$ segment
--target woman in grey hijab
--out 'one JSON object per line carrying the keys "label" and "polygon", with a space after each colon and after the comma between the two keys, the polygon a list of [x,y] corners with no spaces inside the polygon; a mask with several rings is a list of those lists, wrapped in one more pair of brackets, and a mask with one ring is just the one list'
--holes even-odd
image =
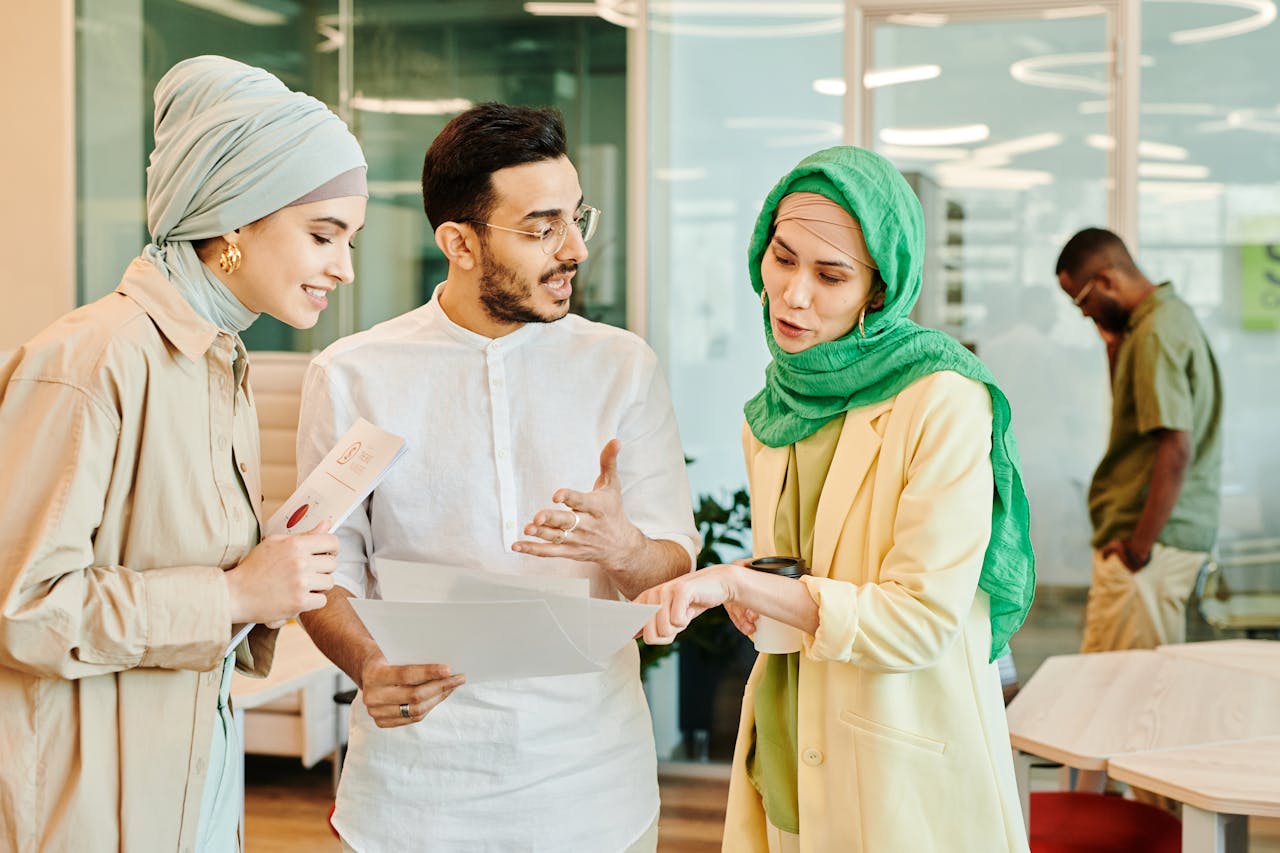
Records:
{"label": "woman in grey hijab", "polygon": [[[323,529],[260,541],[261,499],[257,421],[241,333],[263,311],[299,329],[314,326],[331,290],[352,280],[351,239],[363,224],[367,195],[364,156],[343,122],[316,99],[289,90],[269,73],[217,56],[181,61],[156,87],[155,148],[148,171],[148,224],[152,239],[112,293],[61,318],[20,348],[0,374],[0,554],[0,770],[0,848],[8,850],[236,850],[241,798],[234,728],[227,699],[233,668],[265,675],[274,652],[275,624],[323,604],[336,562],[337,540]],[[260,623],[236,649],[227,648],[238,624]]]}

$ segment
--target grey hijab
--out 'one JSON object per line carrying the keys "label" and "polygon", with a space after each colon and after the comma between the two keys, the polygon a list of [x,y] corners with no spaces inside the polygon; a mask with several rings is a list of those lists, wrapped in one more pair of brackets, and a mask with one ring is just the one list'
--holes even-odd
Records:
{"label": "grey hijab", "polygon": [[[201,56],[179,62],[163,76],[155,91],[155,145],[147,172],[147,216],[151,241],[142,254],[167,277],[200,315],[225,331],[240,333],[256,319],[198,258],[192,242],[225,234],[305,198],[315,202],[317,189],[331,184],[345,195],[367,195],[364,179],[365,160],[358,143],[341,119],[315,98],[290,90],[271,73],[219,56]],[[358,170],[358,183],[347,174]]]}

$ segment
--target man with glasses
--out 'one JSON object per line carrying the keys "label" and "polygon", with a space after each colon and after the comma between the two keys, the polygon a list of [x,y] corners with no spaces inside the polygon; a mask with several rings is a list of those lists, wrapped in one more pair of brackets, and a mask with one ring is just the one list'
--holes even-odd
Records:
{"label": "man with glasses", "polygon": [[441,661],[390,667],[348,604],[351,596],[377,596],[376,556],[515,574],[586,577],[595,598],[630,597],[692,568],[697,543],[682,452],[665,381],[653,352],[636,335],[568,314],[575,277],[600,213],[584,202],[577,172],[567,157],[562,119],[553,111],[484,103],[452,119],[433,142],[423,165],[423,204],[449,271],[427,305],[329,346],[313,363],[306,379],[298,442],[299,471],[308,472],[358,416],[408,438],[409,451],[340,532],[339,566],[328,604],[303,623],[318,646],[362,688],[352,711],[350,748],[332,822],[349,848],[361,851],[651,851],[656,849],[658,802],[655,750],[634,644],[628,644],[603,673],[471,684]]}
{"label": "man with glasses", "polygon": [[1091,227],[1073,235],[1061,252],[1056,269],[1061,289],[1096,326],[1105,343],[1111,370],[1113,402],[1109,445],[1095,473],[1089,493],[1094,553],[1092,581],[1086,607],[1083,652],[1146,648],[1185,640],[1185,607],[1199,570],[1216,538],[1221,472],[1221,393],[1218,369],[1210,345],[1190,306],[1174,293],[1171,283],[1154,284],[1143,275],[1117,234]]}

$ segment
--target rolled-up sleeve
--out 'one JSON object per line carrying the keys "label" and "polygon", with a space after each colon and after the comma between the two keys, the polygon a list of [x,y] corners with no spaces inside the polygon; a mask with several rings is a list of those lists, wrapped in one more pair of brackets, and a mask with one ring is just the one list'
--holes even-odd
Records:
{"label": "rolled-up sleeve", "polygon": [[[354,424],[358,417],[346,396],[333,383],[325,366],[318,361],[312,361],[303,383],[296,451],[299,483],[305,479],[330,451],[341,436]],[[340,543],[338,566],[333,575],[335,584],[361,598],[367,597],[369,586],[369,555],[372,549],[372,537],[369,516],[370,497],[358,506],[335,533]]]}
{"label": "rolled-up sleeve", "polygon": [[618,463],[624,506],[630,521],[648,537],[676,542],[689,553],[691,571],[700,545],[700,537],[693,521],[689,484],[678,428],[667,385],[654,354],[646,348],[643,369],[639,374],[635,395],[624,416],[619,432],[620,449]]}
{"label": "rolled-up sleeve", "polygon": [[831,578],[807,577],[803,580],[819,611],[819,630],[805,641],[806,655],[815,660],[851,663],[865,669],[883,672],[907,671],[931,666],[959,635],[963,621],[972,606],[990,534],[993,493],[993,479],[990,455],[992,420],[990,395],[984,385],[952,373],[932,376],[909,425],[906,479],[894,516],[892,543],[881,564],[878,582],[858,584]]}
{"label": "rolled-up sleeve", "polygon": [[[94,565],[93,537],[103,519],[104,503],[113,477],[120,425],[117,413],[86,390],[60,381],[14,380],[5,388],[0,405],[0,457],[6,461],[0,476],[0,552],[6,556],[0,571],[0,664],[43,677],[80,678],[144,666],[205,671],[217,665],[229,638],[230,604],[222,570],[211,566],[177,566],[136,571],[120,565]],[[61,439],[53,439],[50,425],[56,425]]]}

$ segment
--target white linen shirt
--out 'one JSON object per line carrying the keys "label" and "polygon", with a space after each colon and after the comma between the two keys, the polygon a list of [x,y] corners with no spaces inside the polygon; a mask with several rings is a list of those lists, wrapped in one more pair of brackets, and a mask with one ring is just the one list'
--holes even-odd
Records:
{"label": "white linen shirt", "polygon": [[[652,350],[633,334],[571,315],[551,324],[529,324],[499,339],[484,338],[451,322],[438,303],[442,285],[427,305],[331,345],[314,360],[305,381],[298,439],[299,473],[309,472],[359,416],[408,439],[407,453],[338,533],[341,549],[336,582],[358,596],[379,597],[369,556],[463,566],[506,573],[587,577],[594,597],[617,598],[618,591],[598,564],[517,554],[510,547],[559,487],[590,491],[599,473],[599,452],[612,437],[621,440],[618,468],[627,516],[647,536],[679,542],[693,556],[696,541],[682,451],[665,381]],[[625,850],[651,825],[659,810],[655,750],[634,644],[628,644],[602,673],[463,685],[417,725],[379,730],[360,701],[352,709],[349,750],[332,823],[359,853],[398,850],[608,852]]]}

